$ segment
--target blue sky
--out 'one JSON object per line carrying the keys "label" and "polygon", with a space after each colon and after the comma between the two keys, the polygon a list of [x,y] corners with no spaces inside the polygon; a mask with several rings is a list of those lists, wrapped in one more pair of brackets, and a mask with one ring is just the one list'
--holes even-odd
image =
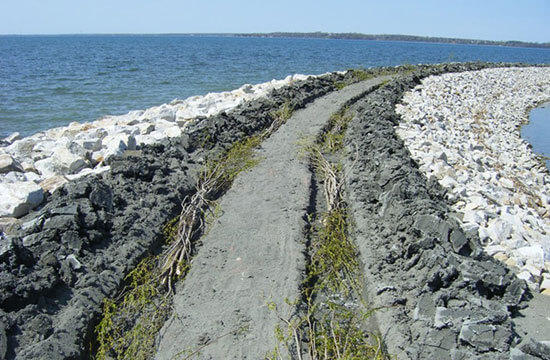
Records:
{"label": "blue sky", "polygon": [[383,1],[359,0],[282,0],[272,1],[248,0],[0,0],[0,34],[60,34],[99,33],[201,33],[294,31],[355,32],[375,34],[401,34],[497,40],[513,40],[543,42],[550,42],[550,0],[387,0]]}

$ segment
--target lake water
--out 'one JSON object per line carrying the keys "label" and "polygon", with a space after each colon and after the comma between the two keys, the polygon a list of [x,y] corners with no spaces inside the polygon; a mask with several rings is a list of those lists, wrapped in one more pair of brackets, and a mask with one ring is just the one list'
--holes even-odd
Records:
{"label": "lake water", "polygon": [[[532,110],[529,116],[529,123],[521,127],[521,136],[533,146],[533,151],[546,157],[550,158],[550,101]],[[550,159],[545,162],[547,167],[550,171]]]}
{"label": "lake water", "polygon": [[282,78],[295,73],[314,74],[354,68],[454,61],[495,61],[537,63],[550,63],[550,49],[521,48],[422,43],[308,39],[258,38],[169,35],[85,35],[81,36],[0,36],[0,138],[16,131],[28,135],[48,128],[65,125],[73,121],[83,122],[95,120],[106,114],[122,114],[131,110],[142,109],[168,102],[174,99],[234,89],[246,83],[257,83]]}

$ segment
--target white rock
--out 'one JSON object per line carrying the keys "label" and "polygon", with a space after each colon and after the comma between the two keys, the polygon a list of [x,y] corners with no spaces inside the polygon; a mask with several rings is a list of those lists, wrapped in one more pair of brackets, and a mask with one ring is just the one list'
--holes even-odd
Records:
{"label": "white rock", "polygon": [[66,178],[71,181],[83,177],[87,175],[94,174],[94,175],[99,174],[100,174],[109,170],[110,170],[110,166],[101,166],[94,169],[92,169],[88,168],[84,169],[78,173],[73,175],[66,175]]}
{"label": "white rock", "polygon": [[182,130],[177,126],[172,126],[174,127],[167,128],[163,131],[164,135],[165,135],[170,138],[173,137],[178,137],[182,135]]}
{"label": "white rock", "polygon": [[70,266],[73,270],[78,270],[82,268],[82,265],[80,261],[78,260],[74,254],[69,254],[66,259]]}
{"label": "white rock", "polygon": [[509,179],[505,178],[501,178],[500,177],[499,182],[503,187],[510,189],[514,189],[515,185],[513,181]]}
{"label": "white rock", "polygon": [[3,139],[3,141],[9,144],[11,144],[15,141],[21,139],[20,133],[19,132],[15,132],[11,134],[10,135]]}
{"label": "white rock", "polygon": [[499,218],[495,219],[492,219],[488,222],[487,229],[489,237],[496,242],[501,242],[508,239],[511,235],[512,231],[512,226],[508,223],[503,221]]}
{"label": "white rock", "polygon": [[0,154],[0,174],[3,174],[14,171],[20,172],[24,171],[20,163],[16,161],[13,157],[8,154]]}
{"label": "white rock", "polygon": [[479,211],[470,210],[466,210],[464,211],[463,222],[466,223],[472,223],[477,224],[479,225],[484,224],[485,221],[487,216],[485,212],[478,210]]}
{"label": "white rock", "polygon": [[88,165],[86,161],[80,157],[72,153],[67,148],[55,148],[53,156],[35,162],[35,167],[43,177],[51,177],[59,174],[63,175],[77,172]]}
{"label": "white rock", "polygon": [[136,141],[135,137],[131,135],[121,134],[107,136],[103,141],[105,145],[105,150],[103,151],[103,155],[104,159],[108,159],[113,156],[118,156],[123,154],[127,150],[135,150],[136,146]]}
{"label": "white rock", "polygon": [[77,138],[73,141],[85,150],[96,151],[100,150],[102,147],[102,139],[100,138],[78,138],[78,135]]}
{"label": "white rock", "polygon": [[[155,125],[150,123],[144,123],[137,125],[139,129],[140,132],[139,135],[146,135],[150,133],[155,130]],[[137,134],[136,136],[138,136]]]}
{"label": "white rock", "polygon": [[440,182],[441,185],[446,188],[453,188],[457,186],[458,184],[458,183],[455,179],[448,175],[444,177]]}
{"label": "white rock", "polygon": [[20,140],[17,140],[10,145],[6,147],[9,153],[13,154],[17,154],[22,157],[29,157],[34,147],[38,142],[37,138],[29,137],[28,138],[24,138]]}
{"label": "white rock", "polygon": [[531,273],[527,271],[522,271],[516,276],[520,279],[527,281],[528,283],[531,282],[531,283],[534,282],[534,279]]}
{"label": "white rock", "polygon": [[513,255],[521,260],[526,264],[531,264],[542,267],[544,264],[544,252],[541,246],[537,245],[529,246],[520,248],[513,250]]}
{"label": "white rock", "polygon": [[540,286],[540,288],[544,290],[546,289],[550,289],[550,279],[546,278],[542,281],[542,282]]}
{"label": "white rock", "polygon": [[491,245],[485,247],[485,250],[488,255],[492,256],[498,253],[505,253],[507,252],[507,248],[501,245]]}
{"label": "white rock", "polygon": [[24,173],[18,172],[13,172],[13,171],[3,175],[2,182],[11,183],[22,182],[27,181],[27,179]]}
{"label": "white rock", "polygon": [[482,226],[480,226],[478,230],[478,234],[482,243],[487,243],[490,238],[489,234],[486,227]]}
{"label": "white rock", "polygon": [[21,217],[42,203],[44,197],[42,188],[33,182],[20,182],[12,184],[4,183],[0,183],[0,197],[2,201],[0,204],[0,216]]}
{"label": "white rock", "polygon": [[536,266],[532,264],[527,264],[521,269],[530,272],[534,277],[539,278],[541,277],[542,273],[542,268],[538,266]]}

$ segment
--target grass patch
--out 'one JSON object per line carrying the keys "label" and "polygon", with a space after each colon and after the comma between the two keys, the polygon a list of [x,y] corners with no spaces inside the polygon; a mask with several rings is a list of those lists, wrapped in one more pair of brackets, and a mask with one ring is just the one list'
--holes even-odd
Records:
{"label": "grass patch", "polygon": [[334,85],[337,90],[341,90],[347,86],[348,85],[344,82],[342,81],[338,81],[334,83]]}
{"label": "grass patch", "polygon": [[348,127],[349,122],[353,119],[349,112],[349,108],[345,107],[331,116],[329,120],[328,127],[331,131],[326,131],[322,134],[320,143],[321,147],[321,151],[329,153],[334,153],[343,149],[344,145],[343,140],[344,142],[345,133]]}
{"label": "grass patch", "polygon": [[[159,256],[148,256],[137,265],[125,278],[127,285],[118,297],[113,299],[106,299],[104,302],[102,319],[95,329],[97,337],[97,345],[95,359],[101,360],[112,359],[132,359],[143,360],[153,358],[155,351],[155,337],[171,314],[171,298],[166,296],[166,289],[161,283],[158,265]],[[163,234],[167,243],[174,240],[176,233],[177,217],[167,223],[163,230]]]}

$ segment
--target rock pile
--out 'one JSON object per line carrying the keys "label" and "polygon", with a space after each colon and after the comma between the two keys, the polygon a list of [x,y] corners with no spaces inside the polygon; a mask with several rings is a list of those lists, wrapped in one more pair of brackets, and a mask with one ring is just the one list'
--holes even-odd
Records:
{"label": "rock pile", "polygon": [[550,295],[550,174],[542,161],[531,151],[531,147],[520,136],[520,126],[528,120],[528,111],[536,104],[550,99],[550,68],[533,67],[529,68],[500,68],[428,77],[414,89],[406,93],[401,103],[395,109],[401,116],[401,121],[395,129],[426,176],[435,178],[447,191],[454,210],[461,214],[462,226],[465,231],[478,234],[486,252],[515,269],[519,277],[527,281],[533,289]]}
{"label": "rock pile", "polygon": [[[448,72],[460,72],[507,65],[468,63],[419,67],[409,75],[387,84],[358,102],[356,108],[358,113],[351,122],[346,137],[346,146],[349,150],[344,166],[347,172],[346,183],[356,242],[365,272],[366,291],[370,306],[382,309],[375,312],[373,316],[388,352],[399,359],[547,359],[549,334],[545,310],[532,315],[523,315],[521,308],[531,308],[531,293],[524,281],[520,279],[506,266],[484,252],[477,232],[464,231],[455,211],[448,205],[447,192],[433,177],[429,180],[419,168],[395,130],[401,119],[395,110],[404,93],[415,88],[423,78]],[[528,322],[541,327],[528,331],[516,319],[524,316]]]}
{"label": "rock pile", "polygon": [[108,116],[93,122],[81,124],[75,122],[66,127],[54,128],[22,139],[16,132],[0,142],[0,204],[0,217],[20,217],[40,204],[46,192],[50,192],[69,181],[93,173],[100,173],[108,170],[111,158],[144,145],[155,144],[166,138],[180,137],[190,122],[230,110],[245,101],[267,96],[271,91],[307,78],[305,75],[292,75],[284,79],[253,85],[248,84],[230,92],[212,93],[202,96],[196,96],[143,110],[130,112],[120,116]]}

